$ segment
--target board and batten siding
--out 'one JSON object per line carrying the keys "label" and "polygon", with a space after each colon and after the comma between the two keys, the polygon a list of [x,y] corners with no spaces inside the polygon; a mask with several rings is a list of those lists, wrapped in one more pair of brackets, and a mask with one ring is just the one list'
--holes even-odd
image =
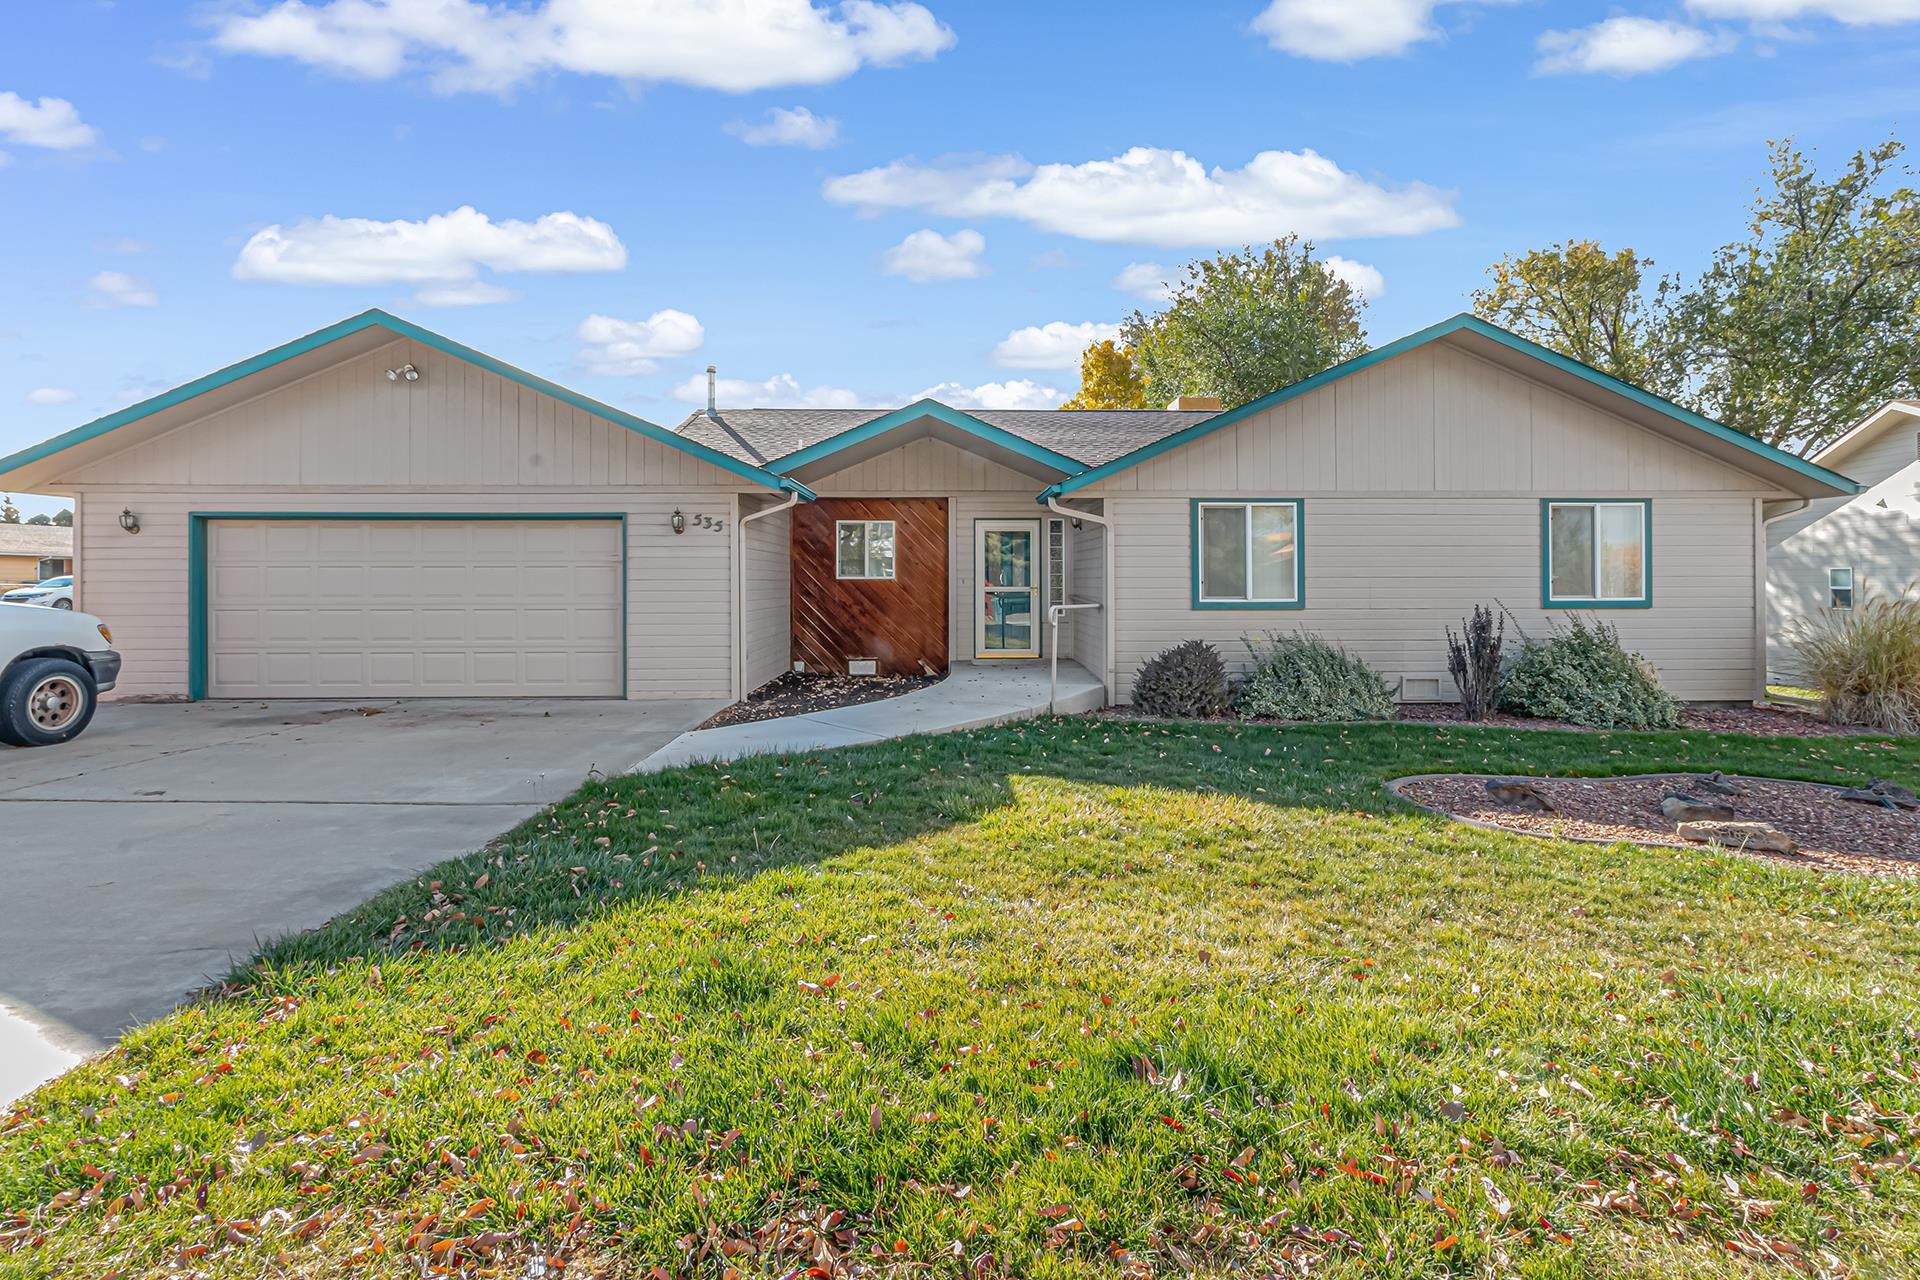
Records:
{"label": "board and batten siding", "polygon": [[[1659,668],[1667,688],[1686,701],[1747,701],[1759,692],[1757,500],[1789,496],[1755,477],[1467,353],[1434,343],[1192,441],[1082,490],[1077,497],[1101,497],[1116,528],[1115,696],[1125,701],[1137,666],[1169,645],[1191,638],[1209,640],[1239,669],[1247,665],[1242,636],[1287,629],[1311,630],[1354,650],[1392,682],[1430,681],[1443,699],[1457,696],[1446,667],[1445,631],[1478,604],[1507,607],[1527,633],[1542,634],[1564,611],[1541,608],[1541,498],[1652,498],[1652,608],[1606,610],[1599,615]],[[1192,609],[1191,498],[1301,498],[1304,502],[1304,609]]]}
{"label": "board and batten siding", "polygon": [[[193,512],[624,513],[627,527],[626,690],[631,699],[734,696],[732,568],[740,493],[759,488],[718,467],[428,347],[400,340],[78,468],[57,486],[78,495],[76,540],[86,548],[84,608],[107,619],[127,663],[114,696],[181,695],[188,691],[188,529]],[[418,383],[389,382],[384,370],[410,361],[423,372]],[[139,513],[141,533],[129,536],[117,526],[123,507]],[[687,532],[675,536],[668,522],[676,508],[688,518]]]}
{"label": "board and batten siding", "polygon": [[742,525],[744,568],[743,576],[744,662],[743,695],[749,693],[791,669],[791,512],[782,510]]}

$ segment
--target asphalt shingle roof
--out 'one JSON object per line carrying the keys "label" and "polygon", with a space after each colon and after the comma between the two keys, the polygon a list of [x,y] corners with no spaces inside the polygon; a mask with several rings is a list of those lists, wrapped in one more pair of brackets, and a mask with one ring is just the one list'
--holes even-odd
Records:
{"label": "asphalt shingle roof", "polygon": [[[1215,410],[967,410],[969,416],[1088,466],[1098,466],[1215,416]],[[890,413],[890,409],[747,408],[719,410],[715,419],[697,411],[676,428],[678,434],[753,465],[764,466]]]}
{"label": "asphalt shingle roof", "polygon": [[21,524],[0,524],[0,554],[63,558],[71,557],[73,550],[73,529],[67,526]]}

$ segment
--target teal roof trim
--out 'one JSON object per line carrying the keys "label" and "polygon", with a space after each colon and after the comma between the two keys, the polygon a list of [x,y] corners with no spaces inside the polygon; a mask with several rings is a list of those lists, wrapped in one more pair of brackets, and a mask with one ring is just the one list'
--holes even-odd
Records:
{"label": "teal roof trim", "polygon": [[1778,464],[1849,495],[1863,490],[1855,481],[1771,445],[1468,314],[1460,314],[1373,350],[1115,459],[1050,486],[1039,495],[1039,501],[1070,493],[1276,405],[1304,395],[1418,347],[1459,332],[1471,333],[1532,357],[1595,386],[1621,396],[1772,463]]}
{"label": "teal roof trim", "polygon": [[795,470],[831,456],[924,417],[929,417],[1070,476],[1084,470],[1085,464],[1045,448],[1012,433],[931,399],[922,399],[781,458],[769,466],[775,473],[785,476]]}
{"label": "teal roof trim", "polygon": [[86,442],[358,332],[377,327],[418,342],[537,391],[778,492],[796,492],[809,502],[816,496],[803,484],[731,457],[650,422],[525,371],[379,309],[369,310],[90,422],[0,459],[0,474],[35,462]]}

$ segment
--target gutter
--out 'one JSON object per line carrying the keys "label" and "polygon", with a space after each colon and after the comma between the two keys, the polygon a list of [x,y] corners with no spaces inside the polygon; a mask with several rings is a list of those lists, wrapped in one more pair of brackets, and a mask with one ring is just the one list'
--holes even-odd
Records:
{"label": "gutter", "polygon": [[1057,497],[1050,488],[1040,495],[1048,510],[1069,520],[1092,521],[1104,530],[1104,606],[1102,610],[1105,626],[1102,680],[1106,688],[1108,705],[1115,703],[1115,596],[1116,566],[1115,527],[1112,518],[1087,511],[1060,506]]}

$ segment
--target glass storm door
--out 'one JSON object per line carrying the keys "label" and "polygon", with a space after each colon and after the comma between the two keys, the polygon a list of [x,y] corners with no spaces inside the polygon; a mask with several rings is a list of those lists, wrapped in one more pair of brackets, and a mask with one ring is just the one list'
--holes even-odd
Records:
{"label": "glass storm door", "polygon": [[980,585],[977,658],[1038,657],[1039,650],[1041,598],[1035,569],[1041,539],[1039,520],[997,520],[976,522],[977,580]]}

